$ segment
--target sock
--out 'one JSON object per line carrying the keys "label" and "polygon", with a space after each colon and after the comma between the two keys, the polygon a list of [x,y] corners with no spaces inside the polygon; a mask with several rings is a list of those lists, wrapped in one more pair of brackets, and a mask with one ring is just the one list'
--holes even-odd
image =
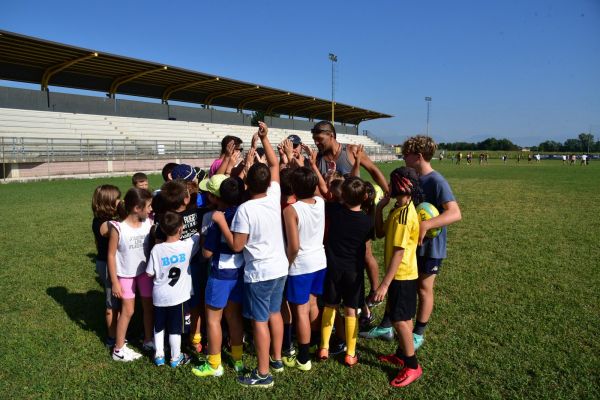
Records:
{"label": "sock", "polygon": [[411,369],[417,369],[418,367],[418,362],[415,354],[411,355],[413,356],[404,356],[405,367],[407,367]]}
{"label": "sock", "polygon": [[181,351],[181,335],[179,334],[169,334],[169,343],[171,351],[171,360],[176,360],[179,358]]}
{"label": "sock", "polygon": [[156,351],[155,353],[155,357],[164,357],[164,335],[165,331],[161,330],[160,332],[154,331],[154,339]]}
{"label": "sock", "polygon": [[316,345],[318,346],[320,343],[321,335],[321,331],[319,330],[317,331],[311,331],[311,339],[310,344],[311,346]]}
{"label": "sock", "polygon": [[194,334],[190,334],[190,337],[191,343],[195,345],[201,342],[201,338],[202,338],[200,333],[192,333]]}
{"label": "sock", "polygon": [[324,307],[322,316],[321,333],[321,348],[329,349],[329,342],[332,332],[334,324],[336,311],[334,308]]}
{"label": "sock", "polygon": [[288,351],[292,346],[292,324],[284,324],[283,337],[283,345],[282,347],[284,351]]}
{"label": "sock", "polygon": [[395,352],[395,356],[404,361],[405,358],[403,348],[402,350],[401,346],[398,346]]}
{"label": "sock", "polygon": [[211,368],[216,369],[221,365],[221,353],[216,353],[218,354],[210,355],[209,353],[208,358],[208,363],[210,364]]}
{"label": "sock", "polygon": [[389,313],[386,308],[386,310],[379,325],[380,328],[388,328],[392,327],[392,324]]}
{"label": "sock", "polygon": [[416,321],[413,331],[413,333],[420,335],[424,335],[425,330],[428,323],[429,322],[424,322]]}
{"label": "sock", "polygon": [[305,344],[299,344],[299,349],[297,359],[301,364],[305,364],[309,361],[310,357],[309,351],[310,347],[309,343]]}
{"label": "sock", "polygon": [[347,354],[353,357],[355,356],[357,339],[358,335],[358,326],[356,317],[350,317],[346,316],[345,319],[346,341],[347,349]]}
{"label": "sock", "polygon": [[241,360],[243,355],[243,345],[232,345],[231,348],[231,355],[233,360],[236,361]]}

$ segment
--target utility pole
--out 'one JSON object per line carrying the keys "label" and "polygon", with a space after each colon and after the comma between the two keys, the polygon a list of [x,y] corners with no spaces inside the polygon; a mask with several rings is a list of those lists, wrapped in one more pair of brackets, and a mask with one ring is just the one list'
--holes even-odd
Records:
{"label": "utility pole", "polygon": [[332,53],[329,53],[329,59],[331,62],[332,69],[331,72],[332,92],[331,99],[331,122],[332,126],[334,124],[335,94],[334,73],[334,65],[338,60],[336,55]]}
{"label": "utility pole", "polygon": [[432,98],[428,96],[424,98],[427,104],[427,110],[426,129],[426,136],[429,136],[429,126],[430,110],[430,106],[432,99]]}

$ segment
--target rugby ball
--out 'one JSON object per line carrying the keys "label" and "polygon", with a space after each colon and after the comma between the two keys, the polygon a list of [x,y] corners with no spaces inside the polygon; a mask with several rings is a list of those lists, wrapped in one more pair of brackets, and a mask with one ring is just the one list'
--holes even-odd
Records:
{"label": "rugby ball", "polygon": [[377,184],[373,184],[374,190],[375,188],[375,194],[374,203],[376,206],[379,202],[384,196],[384,192],[382,188]]}
{"label": "rugby ball", "polygon": [[[438,216],[439,212],[436,207],[431,204],[432,203],[422,202],[415,208],[422,222]],[[426,234],[426,237],[433,238],[439,235],[442,229],[443,228],[438,228],[434,229],[430,229]]]}

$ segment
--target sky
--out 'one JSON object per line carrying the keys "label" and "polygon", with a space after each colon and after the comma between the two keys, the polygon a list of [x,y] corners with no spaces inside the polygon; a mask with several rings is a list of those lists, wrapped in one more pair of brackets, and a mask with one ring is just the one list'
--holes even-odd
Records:
{"label": "sky", "polygon": [[326,99],[331,99],[331,63],[327,56],[331,51],[339,57],[335,67],[335,97],[338,102],[389,114],[395,117],[360,123],[359,130],[367,130],[390,143],[400,143],[408,136],[427,132],[427,96],[431,97],[428,133],[439,142],[481,141],[488,137],[507,138],[522,146],[536,145],[547,139],[561,141],[590,131],[600,140],[600,0],[455,0],[405,1],[204,1],[50,1],[5,0],[0,5],[0,29],[92,49],[176,66]]}

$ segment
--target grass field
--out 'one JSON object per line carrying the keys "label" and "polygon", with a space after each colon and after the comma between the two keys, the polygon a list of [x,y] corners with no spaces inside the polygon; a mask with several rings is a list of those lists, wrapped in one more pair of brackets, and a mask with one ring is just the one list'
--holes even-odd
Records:
{"label": "grass field", "polygon": [[[394,350],[394,343],[358,340],[362,364],[351,370],[334,360],[314,365],[310,373],[288,370],[275,377],[275,387],[267,392],[241,388],[234,381],[233,371],[229,368],[221,379],[201,380],[192,375],[189,366],[175,370],[155,367],[149,357],[129,364],[113,363],[104,347],[103,292],[95,277],[93,258],[95,250],[91,229],[90,199],[94,187],[102,183],[116,183],[123,191],[130,185],[127,178],[58,181],[0,185],[0,398],[195,398],[202,399],[247,398],[327,399],[334,398],[511,398],[600,398],[600,239],[600,164],[569,167],[554,161],[503,165],[495,159],[486,167],[433,163],[447,177],[462,208],[463,221],[449,228],[449,257],[437,282],[436,306],[424,346],[418,354],[425,376],[406,389],[393,389],[387,384],[397,371],[376,361],[377,354]],[[377,257],[382,260],[382,240],[375,244]],[[386,174],[399,163],[381,165]],[[150,186],[158,187],[161,178],[153,175]],[[383,310],[382,305],[374,311],[379,318]],[[248,356],[247,363],[254,366],[255,360]]]}

